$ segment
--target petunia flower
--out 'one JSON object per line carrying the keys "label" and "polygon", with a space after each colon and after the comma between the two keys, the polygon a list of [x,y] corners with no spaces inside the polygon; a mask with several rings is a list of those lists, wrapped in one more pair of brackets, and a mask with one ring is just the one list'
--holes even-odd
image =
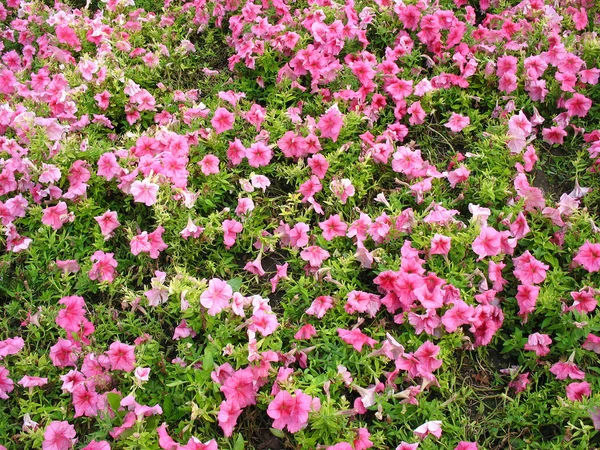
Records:
{"label": "petunia flower", "polygon": [[44,433],[44,439],[42,443],[42,450],[70,450],[77,441],[76,436],[76,432],[74,426],[65,421],[52,421],[47,427]]}

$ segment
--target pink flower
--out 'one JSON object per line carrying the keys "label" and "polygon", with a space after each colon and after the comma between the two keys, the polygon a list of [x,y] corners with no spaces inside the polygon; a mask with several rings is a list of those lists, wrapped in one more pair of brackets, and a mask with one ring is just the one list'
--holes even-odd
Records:
{"label": "pink flower", "polygon": [[162,235],[166,229],[159,225],[156,230],[148,234],[148,242],[150,246],[149,254],[152,259],[157,259],[161,251],[162,251],[168,248],[168,245],[163,242]]}
{"label": "pink flower", "polygon": [[395,450],[417,450],[419,444],[417,443],[410,444],[405,442],[401,442],[396,448]]}
{"label": "pink flower", "polygon": [[220,134],[224,132],[232,129],[234,124],[235,119],[235,115],[224,108],[220,107],[215,112],[212,119],[211,118],[211,123],[217,134]]}
{"label": "pink flower", "polygon": [[547,335],[538,333],[534,333],[528,336],[528,342],[524,345],[524,350],[535,351],[537,356],[543,356],[547,355],[550,351],[549,345],[552,343],[552,339]]}
{"label": "pink flower", "polygon": [[313,325],[309,324],[305,324],[307,325],[302,326],[294,336],[294,339],[299,340],[306,340],[310,339],[317,334],[317,332]]}
{"label": "pink flower", "polygon": [[432,435],[439,439],[442,434],[442,421],[430,421],[423,424],[414,430],[414,434],[421,439],[425,439],[428,435]]}
{"label": "pink flower", "polygon": [[294,398],[289,392],[281,390],[275,397],[268,406],[267,413],[274,420],[273,425],[274,428],[282,430],[286,427],[290,433],[294,433],[304,428],[308,423],[309,411],[318,409],[314,407],[314,399],[300,390],[296,390]]}
{"label": "pink flower", "polygon": [[290,246],[298,248],[305,247],[309,241],[309,237],[308,233],[310,230],[309,226],[302,222],[300,222],[295,224],[293,228],[291,228],[288,234],[290,241]]}
{"label": "pink flower", "polygon": [[574,301],[573,305],[568,309],[572,310],[576,310],[582,313],[589,313],[593,312],[596,308],[598,303],[595,297],[596,291],[589,287],[580,290],[579,292],[571,292],[570,294]]}
{"label": "pink flower", "polygon": [[467,181],[469,177],[470,172],[466,166],[462,165],[454,170],[448,173],[447,178],[452,188],[456,187],[457,184]]}
{"label": "pink flower", "polygon": [[206,176],[219,173],[219,160],[217,156],[210,154],[204,157],[198,164],[201,168],[202,173]]}
{"label": "pink flower", "polygon": [[453,132],[459,132],[461,131],[470,124],[470,119],[468,116],[464,116],[454,113],[453,113],[449,120],[444,126],[448,128]]}
{"label": "pink flower", "polygon": [[348,198],[355,195],[355,188],[352,184],[351,180],[346,178],[342,179],[336,179],[331,180],[330,189],[339,200],[342,204],[346,204]]}
{"label": "pink flower", "polygon": [[336,237],[345,236],[347,228],[347,224],[343,222],[338,214],[331,216],[326,220],[319,223],[319,226],[323,231],[322,235],[325,240],[329,241]]}
{"label": "pink flower", "polygon": [[219,425],[223,431],[223,432],[226,437],[230,437],[236,424],[237,418],[241,415],[242,411],[238,404],[232,401],[223,401],[220,405],[219,410],[218,417],[217,417]]}
{"label": "pink flower", "polygon": [[0,342],[0,360],[7,356],[16,354],[22,350],[24,346],[24,340],[18,336],[14,338],[9,338]]}
{"label": "pink flower", "polygon": [[597,336],[591,333],[589,333],[586,339],[586,340],[582,346],[584,349],[596,352],[596,353],[600,354],[600,336]]}
{"label": "pink flower", "polygon": [[71,366],[76,367],[76,362],[78,358],[76,352],[77,348],[75,346],[71,341],[63,339],[59,339],[55,345],[51,347],[49,355],[52,362],[54,366],[62,368],[64,367]]}
{"label": "pink flower", "polygon": [[501,251],[501,233],[491,227],[485,226],[481,229],[479,236],[473,241],[472,246],[473,251],[479,256],[478,261],[487,256],[497,256]]}
{"label": "pink flower", "polygon": [[126,372],[130,372],[134,370],[135,366],[135,356],[134,351],[135,347],[130,345],[121,343],[117,341],[112,343],[106,353],[109,359],[112,370],[122,370]]}
{"label": "pink flower", "polygon": [[461,300],[455,300],[453,307],[446,311],[441,320],[448,333],[451,333],[457,330],[459,326],[469,324],[474,314],[474,308]]}
{"label": "pink flower", "polygon": [[61,201],[57,205],[43,209],[42,222],[44,224],[50,226],[55,230],[60,229],[65,222],[72,221],[72,216],[68,214],[68,211],[66,203]]}
{"label": "pink flower", "polygon": [[209,288],[203,292],[200,297],[200,301],[203,306],[208,309],[208,314],[212,316],[216,315],[229,306],[229,302],[233,294],[233,290],[226,282],[219,279],[214,278],[209,281]]}
{"label": "pink flower", "polygon": [[546,277],[546,272],[549,268],[549,266],[542,263],[530,254],[529,249],[518,258],[513,258],[513,261],[515,268],[513,272],[516,278],[524,284],[538,284],[543,282]]}
{"label": "pink flower", "polygon": [[259,167],[268,165],[271,160],[272,156],[272,150],[262,142],[256,142],[251,145],[246,151],[246,156],[248,159],[248,164],[252,167]]}
{"label": "pink flower", "polygon": [[224,232],[224,244],[227,249],[231,248],[236,242],[237,234],[241,232],[243,228],[243,224],[235,220],[225,220],[222,224],[222,228]]}
{"label": "pink flower", "polygon": [[328,251],[318,246],[309,246],[304,250],[300,253],[301,259],[308,262],[311,267],[315,268],[319,268],[324,261],[329,258],[330,255]]}
{"label": "pink flower", "polygon": [[136,256],[140,253],[144,252],[149,254],[151,247],[150,243],[148,240],[148,233],[145,231],[133,237],[130,242],[130,250],[132,254]]}
{"label": "pink flower", "polygon": [[539,295],[540,289],[539,287],[532,285],[519,285],[517,288],[518,292],[516,296],[517,301],[520,308],[518,314],[523,317],[526,322],[528,314],[534,311],[538,295]]}
{"label": "pink flower", "polygon": [[252,331],[261,333],[261,335],[266,336],[270,335],[275,331],[279,324],[278,323],[276,314],[262,309],[260,309],[252,315],[248,329]]}
{"label": "pink flower", "polygon": [[14,390],[14,383],[9,377],[8,379],[9,371],[4,367],[0,366],[0,399],[4,399],[4,400],[8,399],[8,393]]}
{"label": "pink flower", "polygon": [[44,439],[42,445],[42,450],[70,450],[77,441],[76,436],[75,428],[66,421],[54,421],[49,424],[44,433]]}
{"label": "pink flower", "polygon": [[331,138],[335,142],[336,142],[340,132],[343,125],[343,117],[337,107],[333,107],[326,114],[321,117],[316,127],[321,131],[321,137],[326,138]]}
{"label": "pink flower", "polygon": [[100,225],[101,232],[105,239],[106,240],[113,236],[113,231],[120,226],[120,224],[117,217],[117,213],[113,211],[108,210],[100,216],[96,216],[95,219]]}
{"label": "pink flower", "polygon": [[92,280],[100,279],[102,281],[112,282],[116,275],[115,269],[118,264],[114,257],[114,253],[106,253],[102,251],[96,251],[91,258],[93,264],[91,269],[88,273],[89,278]]}
{"label": "pink flower", "polygon": [[134,197],[134,201],[137,202],[143,203],[147,206],[153,205],[157,200],[157,194],[159,189],[159,185],[152,183],[149,179],[145,179],[141,181],[134,181],[131,186],[130,191]]}
{"label": "pink flower", "polygon": [[98,412],[99,395],[96,393],[94,388],[83,384],[80,384],[73,389],[73,403],[75,410],[75,418],[83,416],[89,417],[93,417],[97,416]]}
{"label": "pink flower", "polygon": [[591,387],[590,383],[584,381],[582,382],[573,382],[566,386],[566,390],[567,398],[572,401],[581,401],[585,395],[585,397],[589,397],[591,394]]}
{"label": "pink flower", "polygon": [[431,238],[430,245],[430,249],[429,254],[436,254],[447,255],[450,249],[451,243],[451,238],[440,234],[435,234],[433,238]]}
{"label": "pink flower", "polygon": [[569,116],[574,117],[585,117],[590,109],[592,105],[592,101],[588,98],[581,94],[577,93],[570,99],[565,102],[565,107]]}
{"label": "pink flower", "polygon": [[307,159],[307,164],[311,169],[312,173],[320,179],[323,179],[329,167],[329,163],[325,157],[321,154],[317,154]]}
{"label": "pink flower", "polygon": [[358,352],[362,352],[362,347],[366,344],[372,348],[377,342],[376,340],[371,338],[365,334],[360,331],[360,329],[348,330],[338,328],[337,330],[338,334],[342,340],[348,344],[352,345]]}
{"label": "pink flower", "polygon": [[596,272],[600,271],[600,243],[593,244],[586,240],[586,242],[579,248],[577,255],[573,259],[574,262],[581,266],[589,272]]}
{"label": "pink flower", "polygon": [[525,372],[527,373],[520,374],[515,380],[510,382],[508,386],[510,387],[508,388],[514,389],[516,393],[519,393],[525,391],[527,387],[530,382],[529,378],[530,372]]}
{"label": "pink flower", "polygon": [[461,441],[455,448],[454,450],[478,450],[478,446],[475,442],[471,442]]}
{"label": "pink flower", "polygon": [[550,372],[554,374],[558,380],[563,380],[568,378],[581,380],[585,378],[585,372],[581,371],[574,363],[570,362],[561,362],[563,361],[555,363],[550,369]]}
{"label": "pink flower", "polygon": [[312,302],[310,306],[306,311],[307,314],[315,316],[320,319],[324,316],[327,311],[333,307],[333,298],[329,296],[319,296]]}
{"label": "pink flower", "polygon": [[65,305],[65,308],[60,310],[56,318],[56,323],[66,331],[76,332],[80,331],[80,327],[85,318],[84,319],[85,311],[85,300],[79,296],[67,296],[69,297],[64,297],[59,300],[58,304]]}
{"label": "pink flower", "polygon": [[256,394],[259,389],[251,368],[247,368],[234,372],[231,376],[226,379],[220,389],[224,394],[227,401],[235,404],[240,408],[244,408],[247,406],[256,404]]}

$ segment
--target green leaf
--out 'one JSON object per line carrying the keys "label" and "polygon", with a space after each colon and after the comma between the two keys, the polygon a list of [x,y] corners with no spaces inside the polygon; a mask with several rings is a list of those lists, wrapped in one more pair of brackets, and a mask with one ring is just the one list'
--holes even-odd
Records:
{"label": "green leaf", "polygon": [[122,398],[119,394],[113,393],[107,393],[107,399],[112,409],[116,412],[119,410],[120,406],[120,402]]}
{"label": "green leaf", "polygon": [[245,446],[245,442],[241,434],[238,433],[233,449],[234,450],[244,450]]}
{"label": "green leaf", "polygon": [[241,287],[243,280],[241,277],[236,277],[231,279],[226,283],[231,287],[234,292],[238,292]]}

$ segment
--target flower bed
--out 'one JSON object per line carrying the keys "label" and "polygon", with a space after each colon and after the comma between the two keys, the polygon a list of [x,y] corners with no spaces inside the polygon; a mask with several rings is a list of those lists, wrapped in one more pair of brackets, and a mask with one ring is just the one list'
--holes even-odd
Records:
{"label": "flower bed", "polygon": [[85,5],[7,0],[0,8],[0,303],[0,449],[164,449],[418,449],[593,448],[600,446],[599,297],[600,118],[600,8],[592,1],[388,1],[166,1],[162,4],[116,0]]}

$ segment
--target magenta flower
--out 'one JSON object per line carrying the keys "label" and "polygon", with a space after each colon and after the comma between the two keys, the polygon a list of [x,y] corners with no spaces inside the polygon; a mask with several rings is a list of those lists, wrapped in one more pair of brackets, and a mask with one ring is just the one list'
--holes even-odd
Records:
{"label": "magenta flower", "polygon": [[70,450],[77,441],[76,434],[74,426],[65,421],[54,421],[49,424],[44,433],[44,440],[42,444],[42,450]]}
{"label": "magenta flower", "polygon": [[135,366],[135,356],[134,351],[135,347],[130,345],[121,343],[117,341],[112,343],[106,353],[109,359],[112,370],[122,370],[126,372],[130,372],[134,370]]}
{"label": "magenta flower", "polygon": [[93,386],[87,386],[84,384],[80,384],[75,386],[72,392],[73,398],[73,403],[75,410],[75,418],[83,416],[90,417],[94,417],[98,414],[99,396]]}

